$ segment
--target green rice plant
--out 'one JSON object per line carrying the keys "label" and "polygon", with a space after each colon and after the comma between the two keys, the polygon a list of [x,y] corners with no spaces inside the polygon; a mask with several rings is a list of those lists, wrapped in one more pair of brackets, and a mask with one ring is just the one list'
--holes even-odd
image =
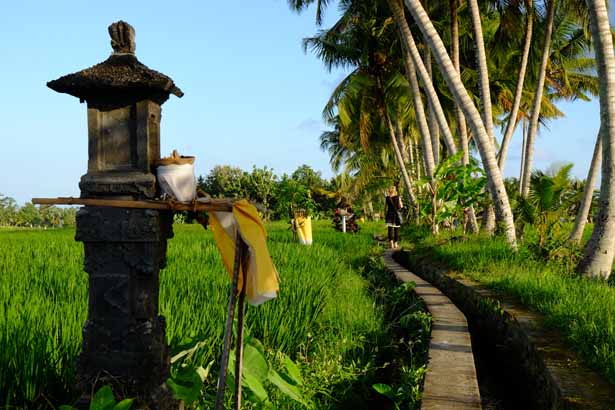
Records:
{"label": "green rice plant", "polygon": [[81,329],[87,313],[87,276],[81,269],[83,256],[82,247],[73,241],[74,231],[65,230],[43,231],[3,231],[0,237],[0,339],[0,394],[1,405],[32,403],[41,403],[41,407],[50,402],[66,402],[65,395],[69,396],[74,379],[74,360],[79,350],[81,341]]}
{"label": "green rice plant", "polygon": [[[379,229],[376,225],[364,225],[361,234],[343,234],[330,228],[327,221],[314,221],[314,246],[304,246],[294,242],[287,223],[269,224],[268,246],[281,277],[280,297],[259,307],[248,307],[246,313],[247,333],[262,341],[268,360],[275,364],[285,355],[297,363],[303,375],[305,393],[319,409],[335,408],[345,396],[361,406],[372,393],[365,376],[373,377],[378,365],[374,360],[380,341],[386,341],[386,329],[382,308],[375,303],[371,288],[365,277],[366,262],[373,253],[372,234]],[[74,401],[75,360],[81,348],[83,324],[87,316],[87,275],[83,270],[83,246],[74,241],[74,230],[14,230],[2,229],[0,236],[0,408],[49,408]],[[199,340],[203,345],[190,359],[199,367],[216,369],[221,347],[230,282],[210,233],[195,225],[175,225],[175,238],[169,241],[167,266],[160,274],[160,311],[167,319],[167,336],[172,352],[176,353]],[[301,408],[272,390],[270,397],[276,408]],[[205,387],[206,395],[215,389],[215,375],[209,375]]]}

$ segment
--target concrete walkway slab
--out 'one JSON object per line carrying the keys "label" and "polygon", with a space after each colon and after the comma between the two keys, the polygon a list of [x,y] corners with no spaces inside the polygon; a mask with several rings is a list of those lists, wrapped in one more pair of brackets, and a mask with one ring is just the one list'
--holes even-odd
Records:
{"label": "concrete walkway slab", "polygon": [[473,355],[471,341],[466,318],[462,312],[442,293],[428,282],[410,272],[392,259],[392,250],[387,250],[384,255],[385,266],[390,271],[401,281],[416,283],[415,292],[425,303],[428,310],[432,316],[432,327],[429,354],[428,371],[425,378],[421,408],[423,410],[474,410],[481,409],[481,401]]}

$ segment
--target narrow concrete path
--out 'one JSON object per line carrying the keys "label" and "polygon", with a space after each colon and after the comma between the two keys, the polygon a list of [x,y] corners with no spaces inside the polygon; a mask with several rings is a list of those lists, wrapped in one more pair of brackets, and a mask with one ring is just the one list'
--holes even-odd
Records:
{"label": "narrow concrete path", "polygon": [[432,326],[429,353],[428,371],[425,378],[421,410],[474,410],[481,409],[481,402],[470,336],[465,316],[448,298],[428,282],[410,272],[392,259],[392,250],[386,250],[384,256],[384,261],[386,266],[400,281],[407,282],[411,281],[416,283],[416,293],[425,303],[428,310],[432,316]]}

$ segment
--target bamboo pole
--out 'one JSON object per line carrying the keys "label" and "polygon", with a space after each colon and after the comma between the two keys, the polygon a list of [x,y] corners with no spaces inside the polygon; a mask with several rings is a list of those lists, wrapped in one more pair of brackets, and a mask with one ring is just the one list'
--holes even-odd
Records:
{"label": "bamboo pole", "polygon": [[[242,268],[242,274],[243,284],[238,299],[237,333],[236,348],[235,371],[235,410],[241,410],[242,394],[242,378],[243,356],[245,304],[247,280],[246,269]],[[237,237],[237,241],[241,242],[241,254],[240,258],[242,267],[247,266],[247,255],[248,255],[245,243],[238,234]]]}
{"label": "bamboo pole", "polygon": [[[226,384],[226,379],[232,334],[232,326],[234,321],[238,283],[242,249],[242,241],[239,235],[236,235],[236,241],[233,271],[232,285],[230,291],[227,318],[223,342],[223,348],[218,379],[215,410],[224,410],[224,395]],[[241,286],[245,289],[245,283]]]}
{"label": "bamboo pole", "polygon": [[232,212],[234,200],[222,198],[220,199],[211,199],[188,202],[184,202],[156,200],[128,200],[106,199],[83,198],[65,197],[59,197],[57,198],[33,198],[31,203],[41,205],[79,205],[109,207],[166,210],[179,211],[207,211]]}

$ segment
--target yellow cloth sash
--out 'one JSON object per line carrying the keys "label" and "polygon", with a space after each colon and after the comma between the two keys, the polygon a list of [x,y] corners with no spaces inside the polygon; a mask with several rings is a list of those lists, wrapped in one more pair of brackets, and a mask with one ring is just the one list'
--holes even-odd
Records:
{"label": "yellow cloth sash", "polygon": [[[226,269],[232,279],[233,268],[235,253],[235,240],[237,231],[248,247],[247,266],[241,266],[242,272],[245,272],[246,280],[246,294],[249,304],[258,305],[277,296],[279,289],[279,276],[270,256],[266,242],[266,230],[259,216],[255,207],[245,200],[241,200],[234,203],[232,213],[226,212],[210,212],[210,223],[213,233],[213,237],[220,252]],[[238,281],[238,290],[243,289],[243,279],[241,274]]]}

